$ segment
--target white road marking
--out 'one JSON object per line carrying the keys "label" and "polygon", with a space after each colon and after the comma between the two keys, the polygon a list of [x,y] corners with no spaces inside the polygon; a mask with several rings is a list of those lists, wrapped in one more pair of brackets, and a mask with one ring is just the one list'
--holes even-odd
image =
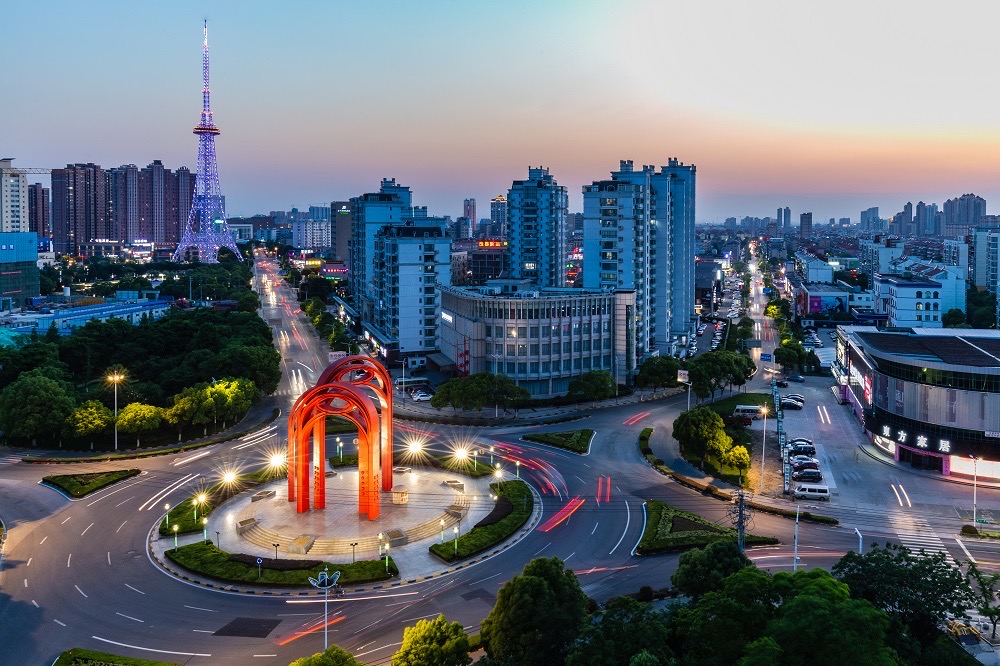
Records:
{"label": "white road marking", "polygon": [[211,657],[213,654],[192,653],[169,651],[143,647],[139,646],[122,643],[96,636],[92,636],[92,639],[106,643],[128,648],[164,654],[171,654],[185,656],[207,657]]}
{"label": "white road marking", "polygon": [[643,502],[642,506],[643,514],[643,523],[639,538],[636,543],[631,552],[631,555],[634,556],[641,542],[644,531],[647,523],[646,502]]}
{"label": "white road marking", "polygon": [[609,555],[613,554],[620,545],[624,539],[627,533],[629,527],[630,521],[630,512],[628,503],[626,500],[625,504],[626,510],[626,524],[623,533],[621,537],[614,547],[609,553]]}
{"label": "white road marking", "polygon": [[144,623],[144,621],[134,617],[123,614],[119,612],[116,612],[116,615],[141,623]]}
{"label": "white road marking", "polygon": [[135,496],[132,496],[116,505],[116,508],[121,506],[131,500],[135,498]]}
{"label": "white road marking", "polygon": [[214,632],[210,630],[206,630],[194,629],[191,631],[199,633],[210,633],[208,634],[214,633]]}
{"label": "white road marking", "polygon": [[598,528],[599,523],[595,523],[595,525],[592,531],[591,535],[592,535],[596,532],[597,526]]}
{"label": "white road marking", "polygon": [[32,600],[32,604],[37,608],[39,608],[39,606],[35,600],[33,598]]}
{"label": "white road marking", "polygon": [[359,658],[369,654],[400,645],[403,643],[397,641],[396,643],[388,644],[363,653],[355,654],[355,658]]}
{"label": "white road marking", "polygon": [[70,516],[65,519],[65,520],[61,522],[61,525],[66,523],[67,522],[71,519],[71,516]]}
{"label": "white road marking", "polygon": [[278,656],[275,654],[254,654],[253,657],[261,657],[263,658],[274,657]]}
{"label": "white road marking", "polygon": [[107,552],[107,557],[108,565],[110,566],[111,564],[110,551]]}
{"label": "white road marking", "polygon": [[495,574],[490,576],[486,578],[470,583],[470,585],[475,585],[479,583],[484,582],[491,579],[501,575],[501,573],[497,573]]}
{"label": "white road marking", "polygon": [[27,588],[28,586],[28,580],[26,577],[24,580],[24,588]]}
{"label": "white road marking", "polygon": [[415,622],[415,621],[432,617],[437,617],[438,613],[434,613],[423,616],[421,616],[405,620],[399,621],[403,623],[411,622]]}
{"label": "white road marking", "polygon": [[563,562],[565,562],[567,561],[575,555],[575,551],[568,556],[564,558],[563,557]]}
{"label": "white road marking", "polygon": [[[87,504],[88,507],[93,505],[107,497],[108,497],[121,491],[138,484],[143,482],[147,479],[140,479],[135,481],[120,488],[115,489],[95,499]],[[154,475],[150,475],[146,478],[153,478]]]}
{"label": "white road marking", "polygon": [[79,585],[74,585],[74,586],[80,594],[86,598],[90,598],[77,586]]}
{"label": "white road marking", "polygon": [[544,546],[534,554],[531,556],[534,557],[536,556],[543,551],[551,545],[550,543]]}
{"label": "white road marking", "polygon": [[67,567],[68,569],[71,565],[71,559],[72,555],[71,552],[68,556],[67,561]]}
{"label": "white road marking", "polygon": [[124,525],[125,523],[126,525],[127,521],[126,519],[119,527],[116,531],[116,533],[120,532],[120,531]]}
{"label": "white road marking", "polygon": [[198,459],[202,458],[211,454],[212,450],[208,450],[188,457],[172,464],[176,467],[181,466]]}
{"label": "white road marking", "polygon": [[125,586],[134,591],[140,594],[145,595],[145,593],[129,584],[125,583]]}
{"label": "white road marking", "polygon": [[63,627],[66,627],[67,625],[59,620],[58,619],[54,619],[54,622],[58,624]]}
{"label": "white road marking", "polygon": [[967,549],[962,540],[956,537],[955,539],[958,544],[967,557],[972,563],[976,563],[975,559]]}
{"label": "white road marking", "polygon": [[903,506],[903,503],[898,491],[897,492],[896,487],[894,484],[890,484],[893,491],[896,496],[898,502],[901,507]]}
{"label": "white road marking", "polygon": [[193,480],[199,476],[198,474],[189,474],[170,484],[156,493],[148,500],[139,507],[139,510],[151,510],[159,500],[172,492],[189,481]]}
{"label": "white road marking", "polygon": [[198,607],[188,606],[190,605],[184,605],[185,609],[186,608],[208,612],[220,612],[216,610],[202,608]]}
{"label": "white road marking", "polygon": [[[332,598],[328,600],[330,603],[343,602],[348,602],[358,600],[368,600],[394,597],[418,595],[421,592],[405,592],[405,593],[378,595],[374,596],[358,597]],[[324,603],[323,597],[318,599],[286,600],[286,604],[301,604]]]}
{"label": "white road marking", "polygon": [[81,533],[81,537],[85,535],[86,533],[95,523],[92,522],[91,524],[87,526],[83,532]]}
{"label": "white road marking", "polygon": [[900,484],[899,486],[899,490],[900,490],[907,503],[908,507],[912,508],[912,504],[908,495],[906,492],[904,487]]}
{"label": "white road marking", "polygon": [[28,562],[27,560],[26,566],[30,567],[32,559],[34,558],[30,557],[29,556]]}
{"label": "white road marking", "polygon": [[42,545],[46,541],[48,537],[46,536],[40,541],[39,545]]}

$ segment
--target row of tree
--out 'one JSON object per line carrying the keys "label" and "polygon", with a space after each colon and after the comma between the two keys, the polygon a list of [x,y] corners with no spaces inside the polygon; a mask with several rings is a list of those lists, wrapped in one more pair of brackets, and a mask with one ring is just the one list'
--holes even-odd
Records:
{"label": "row of tree", "polygon": [[46,373],[46,367],[24,373],[0,392],[0,427],[9,438],[29,440],[34,444],[40,439],[54,442],[72,438],[90,444],[99,438],[104,440],[117,423],[118,432],[136,437],[136,447],[140,445],[142,436],[167,427],[176,428],[178,442],[186,428],[200,427],[204,436],[211,425],[213,429],[223,428],[241,418],[259,397],[259,391],[252,381],[242,378],[228,378],[187,388],[173,396],[169,408],[137,402],[127,403],[119,412],[116,420],[111,409],[98,400],[85,400],[77,405],[72,384]]}
{"label": "row of tree", "polygon": [[[480,625],[482,645],[487,655],[477,662],[485,666],[511,665],[524,666],[647,666],[729,664],[744,666],[779,666],[861,664],[893,666],[973,666],[978,662],[937,629],[948,619],[963,616],[970,606],[991,618],[996,616],[995,588],[1000,575],[985,576],[971,563],[966,575],[948,564],[942,555],[914,554],[902,547],[874,547],[864,554],[848,553],[830,572],[818,569],[771,573],[757,568],[729,539],[683,553],[670,582],[683,597],[659,611],[632,597],[613,597],[603,609],[585,595],[575,575],[557,558],[535,559],[499,589],[494,607]],[[465,666],[471,663],[469,639],[461,625],[439,616],[405,629],[402,645],[391,660],[392,666]],[[356,666],[359,662],[336,646],[327,652],[296,661],[292,666]],[[645,587],[638,598],[652,598],[652,590]]]}
{"label": "row of tree", "polygon": [[350,354],[357,354],[359,350],[358,344],[349,336],[345,325],[328,311],[326,303],[320,297],[312,297],[303,302],[302,309],[320,336],[327,341],[331,349],[338,351],[344,351]]}
{"label": "row of tree", "polygon": [[528,391],[518,386],[514,380],[506,375],[482,372],[465,377],[451,379],[440,385],[430,400],[431,406],[439,410],[449,406],[458,411],[481,411],[484,406],[491,405],[505,409],[516,409],[529,400],[530,396]]}

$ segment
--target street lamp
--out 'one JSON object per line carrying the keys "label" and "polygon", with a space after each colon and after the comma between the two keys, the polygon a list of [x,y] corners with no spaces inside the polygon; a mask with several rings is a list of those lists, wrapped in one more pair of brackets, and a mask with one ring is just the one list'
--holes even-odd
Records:
{"label": "street lamp", "polygon": [[390,546],[387,542],[385,545],[385,562],[386,572],[388,575],[389,571],[389,552]]}
{"label": "street lamp", "polygon": [[383,536],[384,536],[382,532],[379,532],[377,536],[378,536],[379,544],[379,556],[383,555],[382,554],[382,546]]}
{"label": "street lamp", "polygon": [[207,498],[205,493],[200,493],[191,500],[194,506],[194,520],[197,521],[197,517],[198,505],[205,502]]}
{"label": "street lamp", "polygon": [[114,416],[115,420],[114,433],[114,450],[118,451],[118,428],[117,419],[118,413],[117,392],[118,384],[126,378],[123,372],[115,371],[106,376],[106,380],[113,384],[114,388]]}
{"label": "street lamp", "polygon": [[335,586],[340,576],[340,571],[335,571],[331,577],[328,572],[328,567],[325,566],[323,571],[319,573],[318,580],[309,577],[309,581],[312,586],[324,590],[324,653],[328,648],[328,592],[330,588]]}
{"label": "street lamp", "polygon": [[516,478],[519,479],[519,473],[520,461],[518,460],[516,461],[515,462],[516,474]]}
{"label": "street lamp", "polygon": [[336,439],[337,446],[339,451],[340,458],[340,462],[343,463],[343,444],[339,435]]}
{"label": "street lamp", "polygon": [[275,561],[279,560],[278,559],[278,550],[279,544],[277,543],[273,543],[272,546],[274,547],[275,551]]}
{"label": "street lamp", "polygon": [[975,457],[977,456],[970,455],[970,457],[973,461],[974,467],[974,484],[973,507],[973,522],[975,526],[977,519],[977,475],[978,473],[977,466],[979,458]]}
{"label": "street lamp", "polygon": [[764,422],[761,458],[761,475],[759,483],[758,494],[762,493],[764,480],[764,465],[766,457],[766,429],[768,410],[766,405],[761,405],[760,411],[763,414]]}
{"label": "street lamp", "polygon": [[352,544],[351,542],[352,552],[352,564],[355,563],[356,559],[356,548],[358,544],[358,542],[353,542]]}
{"label": "street lamp", "polygon": [[445,522],[443,518],[439,520],[440,528],[441,528],[440,539],[440,540],[443,545],[444,537],[444,530]]}
{"label": "street lamp", "polygon": [[455,546],[454,551],[457,558],[458,552],[458,548],[459,528],[456,526],[452,529],[455,536],[454,542]]}
{"label": "street lamp", "polygon": [[176,551],[178,547],[177,538],[177,537],[179,526],[175,523],[173,527],[174,539],[174,550]]}
{"label": "street lamp", "polygon": [[220,531],[216,530],[215,532],[217,537],[216,543],[216,547],[220,549],[221,549],[221,544]]}
{"label": "street lamp", "polygon": [[490,466],[492,467],[494,464],[494,457],[493,459],[494,453],[494,446],[491,445],[489,448],[490,456]]}
{"label": "street lamp", "polygon": [[165,527],[169,527],[169,517],[170,505],[171,504],[167,503],[164,506],[165,513],[164,520],[164,525]]}
{"label": "street lamp", "polygon": [[205,517],[202,519],[203,531],[203,541],[207,541],[207,529],[208,519],[209,518]]}

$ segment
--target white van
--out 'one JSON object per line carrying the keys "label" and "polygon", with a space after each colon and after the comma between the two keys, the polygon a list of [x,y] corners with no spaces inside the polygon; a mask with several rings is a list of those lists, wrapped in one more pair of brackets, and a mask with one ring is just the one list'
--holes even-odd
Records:
{"label": "white van", "polygon": [[749,417],[753,419],[757,419],[761,418],[761,411],[759,405],[739,405],[734,408],[733,416],[740,416]]}
{"label": "white van", "polygon": [[831,496],[828,485],[804,483],[798,485],[792,493],[793,497],[797,499],[802,498],[802,499],[829,500]]}

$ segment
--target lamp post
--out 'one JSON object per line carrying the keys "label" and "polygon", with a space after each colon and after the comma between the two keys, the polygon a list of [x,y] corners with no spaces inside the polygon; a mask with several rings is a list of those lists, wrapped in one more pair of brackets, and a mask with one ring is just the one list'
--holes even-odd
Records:
{"label": "lamp post", "polygon": [[114,371],[105,378],[114,386],[114,416],[115,420],[114,431],[114,450],[118,451],[118,430],[117,417],[118,413],[117,392],[118,385],[125,377],[124,373]]}
{"label": "lamp post", "polygon": [[358,544],[358,542],[353,542],[352,544],[351,542],[352,552],[352,564],[355,563],[356,559],[356,548]]}
{"label": "lamp post", "polygon": [[174,550],[176,551],[178,547],[177,538],[177,537],[179,526],[175,523],[173,527],[174,539]]}
{"label": "lamp post", "polygon": [[863,554],[863,538],[861,533],[858,528],[855,528],[855,532],[858,537],[858,554]]}
{"label": "lamp post", "polygon": [[216,530],[215,532],[217,537],[216,542],[216,547],[220,549],[221,549],[221,542],[220,531]]}
{"label": "lamp post", "polygon": [[519,473],[520,461],[518,460],[519,461],[515,461],[516,474],[516,478],[519,479]]}
{"label": "lamp post", "polygon": [[478,455],[482,452],[477,449],[473,449],[474,465],[474,470],[478,470]]}
{"label": "lamp post", "polygon": [[444,529],[445,523],[444,519],[440,519],[439,522],[441,531],[440,532],[440,541],[443,545],[444,537]]}
{"label": "lamp post", "polygon": [[977,519],[977,485],[978,473],[977,466],[979,458],[975,457],[977,456],[970,455],[970,458],[972,458],[974,466],[974,483],[973,506],[973,522],[975,526]]}
{"label": "lamp post", "polygon": [[389,556],[390,544],[386,543],[385,546],[385,561],[386,573],[389,574]]}
{"label": "lamp post", "polygon": [[202,519],[203,531],[203,541],[207,541],[207,529],[208,519],[209,518],[205,517]]}
{"label": "lamp post", "polygon": [[382,554],[382,549],[383,533],[379,532],[377,536],[378,536],[379,544],[379,551],[378,551],[380,558]]}
{"label": "lamp post", "polygon": [[766,405],[762,405],[760,410],[763,415],[764,423],[761,457],[761,474],[758,491],[758,494],[762,493],[764,481],[764,467],[766,456],[766,429],[768,410]]}
{"label": "lamp post", "polygon": [[278,550],[279,544],[277,543],[273,543],[272,546],[274,547],[275,551],[275,561],[279,560],[278,559]]}
{"label": "lamp post", "polygon": [[456,525],[453,529],[453,532],[455,536],[454,543],[455,548],[454,549],[456,558],[458,554],[458,547],[459,529]]}
{"label": "lamp post", "polygon": [[330,588],[335,586],[340,576],[340,571],[335,571],[331,577],[328,572],[328,567],[324,567],[323,571],[319,573],[318,580],[310,577],[308,580],[312,586],[324,590],[324,653],[328,648],[328,592]]}
{"label": "lamp post", "polygon": [[494,446],[491,445],[489,448],[490,456],[490,466],[492,467],[494,464]]}
{"label": "lamp post", "polygon": [[339,453],[340,458],[340,462],[343,463],[343,444],[339,435],[336,439],[337,446]]}
{"label": "lamp post", "polygon": [[164,506],[165,513],[164,520],[164,525],[165,527],[169,527],[169,515],[170,505],[171,504],[167,503]]}

